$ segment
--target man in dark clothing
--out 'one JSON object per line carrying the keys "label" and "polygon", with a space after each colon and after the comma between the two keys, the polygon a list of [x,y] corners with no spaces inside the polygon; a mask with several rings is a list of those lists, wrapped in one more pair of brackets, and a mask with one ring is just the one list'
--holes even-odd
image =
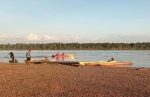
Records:
{"label": "man in dark clothing", "polygon": [[11,59],[14,60],[14,56],[13,52],[10,52],[9,54]]}
{"label": "man in dark clothing", "polygon": [[9,53],[11,60],[8,62],[12,62],[15,63],[14,53],[12,52]]}

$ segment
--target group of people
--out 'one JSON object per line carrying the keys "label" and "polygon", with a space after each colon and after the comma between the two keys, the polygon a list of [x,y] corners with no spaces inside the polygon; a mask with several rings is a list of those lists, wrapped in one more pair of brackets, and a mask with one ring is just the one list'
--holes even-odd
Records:
{"label": "group of people", "polygon": [[[63,54],[57,53],[55,55],[51,55],[53,56],[51,57],[56,59],[56,61],[59,61],[60,58],[62,58],[63,62],[65,58],[69,57],[70,58],[74,58],[74,55],[69,54],[65,54],[64,52],[61,53]],[[13,52],[11,52],[9,53],[11,60],[8,61],[11,63],[15,63],[19,62],[16,60]],[[26,61],[31,61],[31,50],[29,49],[26,53]],[[108,60],[108,62],[114,61],[114,58],[110,58],[112,59]],[[50,61],[49,60],[46,56],[44,60],[46,61]]]}
{"label": "group of people", "polygon": [[[13,52],[11,52],[7,55],[10,55],[11,60],[8,61],[11,63],[17,63],[19,61],[16,60]],[[29,49],[26,53],[26,59],[27,61],[31,61],[31,53],[30,55],[31,50]]]}
{"label": "group of people", "polygon": [[[51,57],[56,59],[56,61],[60,61],[59,60],[61,57],[63,61],[64,60],[66,56],[64,52],[61,53],[63,54],[57,53],[55,55],[51,55],[53,56]],[[11,52],[9,53],[11,60],[8,61],[11,63],[17,63],[19,61],[16,60],[13,52]],[[29,49],[26,53],[26,61],[31,61],[31,49]],[[44,60],[46,60],[47,62],[48,58],[46,56]]]}
{"label": "group of people", "polygon": [[63,61],[65,58],[65,53],[63,52],[62,54],[58,53],[57,53],[54,55],[52,55],[52,58],[56,58],[56,61],[58,61],[61,57]]}

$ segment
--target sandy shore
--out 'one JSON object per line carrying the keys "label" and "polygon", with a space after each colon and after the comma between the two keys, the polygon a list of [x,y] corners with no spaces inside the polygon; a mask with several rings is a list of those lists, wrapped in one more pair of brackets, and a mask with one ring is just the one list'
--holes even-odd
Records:
{"label": "sandy shore", "polygon": [[77,67],[61,65],[36,65],[14,64],[8,64],[0,63],[0,97],[150,97],[150,69],[143,69],[139,70],[135,68],[129,68],[101,67]]}

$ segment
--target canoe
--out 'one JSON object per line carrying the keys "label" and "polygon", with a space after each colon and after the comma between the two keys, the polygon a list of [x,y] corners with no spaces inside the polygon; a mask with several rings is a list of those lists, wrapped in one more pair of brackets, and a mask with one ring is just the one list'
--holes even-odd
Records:
{"label": "canoe", "polygon": [[25,63],[28,64],[42,64],[50,62],[48,61],[40,60],[36,60],[30,61],[25,60]]}
{"label": "canoe", "polygon": [[110,62],[106,61],[97,61],[93,62],[85,61],[80,62],[76,61],[52,61],[38,60],[35,60],[31,61],[25,61],[26,64],[59,64],[63,65],[76,66],[76,67],[81,66],[116,66],[120,67],[129,66],[133,64],[132,62],[125,62],[111,61]]}
{"label": "canoe", "polygon": [[96,62],[80,62],[78,63],[82,66],[129,66],[133,64],[132,62],[123,62],[113,61],[107,62],[109,61],[98,61]]}
{"label": "canoe", "polygon": [[79,62],[75,61],[50,61],[40,60],[26,61],[25,59],[25,63],[28,64],[59,64],[64,65],[75,66],[77,66],[75,67],[80,66]]}

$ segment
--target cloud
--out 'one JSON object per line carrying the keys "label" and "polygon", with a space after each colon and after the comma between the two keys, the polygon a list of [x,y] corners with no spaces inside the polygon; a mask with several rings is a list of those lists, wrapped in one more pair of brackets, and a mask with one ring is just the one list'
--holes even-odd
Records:
{"label": "cloud", "polygon": [[26,37],[26,38],[31,41],[35,41],[40,40],[40,36],[39,38],[38,35],[31,33]]}
{"label": "cloud", "polygon": [[130,43],[143,42],[150,42],[150,40],[149,36],[150,38],[149,34],[144,33],[142,34],[134,34],[130,33],[132,34],[111,34],[107,35],[101,39],[103,40],[102,41],[106,42],[110,42],[121,43],[121,42],[128,43],[126,42]]}
{"label": "cloud", "polygon": [[30,34],[22,35],[1,35],[0,38],[0,43],[3,43],[1,44],[6,43],[46,43],[50,42],[48,43],[55,42],[73,42],[80,39],[78,36],[60,36],[46,35],[47,34],[43,35],[32,33],[28,33]]}
{"label": "cloud", "polygon": [[1,35],[0,38],[0,42],[1,44],[14,43],[45,43],[60,42],[65,43],[78,42],[82,43],[93,42],[118,42],[116,43],[121,42],[150,42],[149,35],[145,34],[137,35],[131,35],[131,34],[129,35],[115,34],[99,36],[94,37],[90,36],[92,37],[83,37],[72,35],[73,36],[69,35],[71,36],[63,35],[65,36],[61,35],[57,36],[45,34],[44,35],[32,33],[28,33],[30,34],[22,35],[13,35],[15,34],[9,35]]}
{"label": "cloud", "polygon": [[8,37],[7,35],[1,35],[0,38],[0,40],[2,40]]}
{"label": "cloud", "polygon": [[57,38],[53,36],[48,35],[44,35],[43,38],[45,40],[57,40]]}
{"label": "cloud", "polygon": [[28,34],[25,38],[26,38],[28,42],[37,42],[41,43],[50,42],[55,42],[60,41],[58,39],[60,38],[50,35],[40,35],[32,33]]}

